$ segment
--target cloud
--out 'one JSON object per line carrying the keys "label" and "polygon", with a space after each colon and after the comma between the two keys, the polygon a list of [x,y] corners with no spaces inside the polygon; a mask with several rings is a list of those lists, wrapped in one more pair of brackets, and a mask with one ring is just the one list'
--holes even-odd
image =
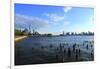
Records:
{"label": "cloud", "polygon": [[65,13],[66,13],[72,9],[72,7],[64,7],[63,9]]}
{"label": "cloud", "polygon": [[65,15],[62,16],[57,14],[51,13],[46,14],[44,15],[47,16],[51,22],[57,22],[61,21],[65,19]]}
{"label": "cloud", "polygon": [[94,24],[94,18],[95,17],[91,16],[88,21],[88,23]]}
{"label": "cloud", "polygon": [[65,14],[61,15],[60,15],[56,13],[46,13],[42,15],[45,16],[49,19],[49,23],[53,25],[57,26],[61,25],[63,27],[64,25],[64,27],[70,24],[70,23],[67,19],[66,15]]}
{"label": "cloud", "polygon": [[66,13],[72,9],[72,7],[64,7],[63,10],[65,13],[61,15],[60,15],[56,13],[45,13],[44,15],[48,17],[49,18],[51,22],[58,22],[63,20],[66,19]]}
{"label": "cloud", "polygon": [[19,14],[15,14],[14,18],[15,16],[14,22],[15,20],[15,27],[20,28],[27,28],[31,25],[32,28],[35,29],[41,28],[49,24],[49,21],[39,18],[26,16],[24,15]]}

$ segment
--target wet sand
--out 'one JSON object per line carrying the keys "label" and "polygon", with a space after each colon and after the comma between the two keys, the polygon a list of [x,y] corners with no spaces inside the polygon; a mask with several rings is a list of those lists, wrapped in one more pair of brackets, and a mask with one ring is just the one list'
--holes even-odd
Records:
{"label": "wet sand", "polygon": [[21,40],[25,38],[27,38],[27,36],[16,36],[15,39],[15,41],[17,41]]}

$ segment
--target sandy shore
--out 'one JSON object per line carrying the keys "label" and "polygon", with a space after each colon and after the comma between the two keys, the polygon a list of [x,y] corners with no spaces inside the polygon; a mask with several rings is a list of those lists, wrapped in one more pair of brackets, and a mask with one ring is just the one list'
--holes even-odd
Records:
{"label": "sandy shore", "polygon": [[17,41],[21,40],[25,38],[27,38],[27,36],[16,36],[15,39],[15,41]]}

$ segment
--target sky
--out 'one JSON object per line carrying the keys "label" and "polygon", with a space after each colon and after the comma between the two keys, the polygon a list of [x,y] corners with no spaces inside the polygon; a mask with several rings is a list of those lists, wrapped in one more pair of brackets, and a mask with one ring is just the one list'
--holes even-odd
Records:
{"label": "sky", "polygon": [[17,4],[17,2],[14,6],[14,18],[15,28],[23,29],[31,27],[31,32],[34,28],[35,31],[37,31],[42,34],[47,33],[58,34],[64,31],[65,32],[85,32],[89,31],[94,32],[94,10],[93,8],[79,7],[62,6],[58,6],[42,5],[26,4]]}

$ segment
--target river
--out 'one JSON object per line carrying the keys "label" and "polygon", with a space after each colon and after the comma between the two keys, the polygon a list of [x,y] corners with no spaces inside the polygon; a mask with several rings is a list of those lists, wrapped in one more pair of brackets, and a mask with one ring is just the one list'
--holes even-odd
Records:
{"label": "river", "polygon": [[[15,64],[18,65],[33,64],[51,63],[62,62],[66,62],[81,61],[89,61],[93,60],[94,48],[94,36],[84,36],[80,35],[82,36],[51,36],[49,37],[45,36],[35,37],[37,36],[32,36],[24,39],[18,42],[15,42]],[[78,60],[76,60],[77,58],[77,52],[76,50],[80,50],[81,52],[81,56],[78,56]],[[69,60],[68,54],[68,50],[70,47],[71,55]],[[74,44],[76,45],[75,50],[75,53],[73,52]],[[60,57],[57,57],[60,59],[57,59],[56,55],[57,53]],[[64,56],[62,57],[64,60],[61,59],[61,57],[61,56]],[[65,54],[65,56],[61,54],[65,53],[63,54]],[[65,52],[63,52],[64,50]],[[63,53],[61,53],[62,51]],[[92,51],[92,55],[91,53]]]}

